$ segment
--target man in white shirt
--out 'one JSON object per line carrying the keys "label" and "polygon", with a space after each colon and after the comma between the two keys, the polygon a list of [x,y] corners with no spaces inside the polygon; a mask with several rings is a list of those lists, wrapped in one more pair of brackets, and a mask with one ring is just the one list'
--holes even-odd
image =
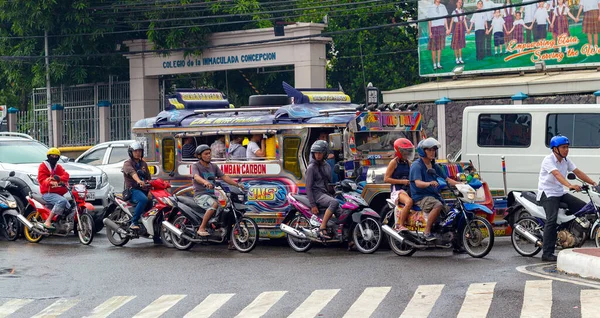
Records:
{"label": "man in white shirt", "polygon": [[[246,156],[248,160],[252,160],[261,159],[266,157],[266,142],[261,134],[253,134],[247,146],[246,152]],[[260,147],[259,145],[260,142]]]}
{"label": "man in white shirt", "polygon": [[[485,56],[492,56],[492,50],[491,52],[492,42],[492,35],[491,33],[487,33],[484,38],[484,42]],[[483,9],[490,9],[496,7],[495,3],[491,0],[484,0],[483,3]],[[491,27],[492,18],[493,20],[494,11],[486,11],[485,14],[487,21],[487,25]]]}
{"label": "man in white shirt", "polygon": [[526,28],[525,31],[525,42],[530,44],[533,40],[533,36],[535,28],[536,30],[536,25],[534,19],[534,15],[536,10],[538,6],[537,3],[532,3],[521,7],[521,11],[523,15],[523,20],[525,24],[525,25],[529,25],[533,22],[535,23],[531,29],[531,30]]}
{"label": "man in white shirt", "polygon": [[[429,40],[428,45],[428,50],[431,50],[432,54],[433,70],[442,69],[442,66],[440,62],[441,56],[441,52],[445,46],[446,36],[448,28],[448,23],[446,18],[439,19],[428,21]],[[447,16],[448,12],[445,5],[441,4],[441,0],[435,0],[434,4],[429,7],[427,13],[427,18],[443,17]]]}
{"label": "man in white shirt", "polygon": [[[487,17],[485,12],[475,12],[472,16],[470,21],[470,25],[467,31],[469,34],[474,27],[475,32],[476,52],[476,59],[481,60],[485,57],[485,53],[484,40],[487,27]],[[480,0],[477,3],[477,11],[482,10],[483,6],[483,2]]]}
{"label": "man in white shirt", "polygon": [[595,186],[598,184],[588,177],[585,173],[578,169],[573,162],[567,159],[569,148],[569,140],[566,136],[556,135],[550,141],[550,146],[552,153],[544,158],[541,168],[539,178],[537,199],[541,204],[545,210],[546,218],[543,234],[543,250],[542,261],[556,261],[557,257],[554,254],[557,237],[557,217],[560,204],[562,202],[566,203],[570,211],[575,212],[579,211],[585,204],[585,203],[567,192],[564,187],[576,191],[581,191],[581,187],[570,183],[566,178],[567,172],[573,172],[577,177],[585,182]]}

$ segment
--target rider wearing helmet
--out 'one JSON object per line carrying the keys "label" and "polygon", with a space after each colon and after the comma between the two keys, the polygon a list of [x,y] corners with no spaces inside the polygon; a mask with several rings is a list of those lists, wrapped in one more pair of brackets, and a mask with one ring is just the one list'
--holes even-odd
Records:
{"label": "rider wearing helmet", "polygon": [[557,236],[556,224],[559,206],[561,202],[566,203],[570,211],[579,211],[585,204],[584,202],[567,192],[564,187],[576,191],[581,191],[581,187],[570,183],[565,177],[569,172],[573,172],[578,178],[592,185],[596,185],[596,182],[589,178],[585,173],[578,169],[572,161],[567,159],[569,151],[569,140],[566,136],[556,135],[550,141],[550,146],[552,153],[546,156],[542,163],[539,178],[537,199],[544,208],[546,216],[546,221],[543,233],[543,250],[542,261],[556,261],[557,257],[554,254],[556,244]]}
{"label": "rider wearing helmet", "polygon": [[[447,177],[439,166],[435,162],[437,151],[441,145],[435,138],[427,138],[419,142],[417,146],[417,151],[420,158],[411,165],[409,174],[410,182],[411,196],[415,203],[425,214],[429,213],[429,215],[424,233],[426,241],[433,241],[437,239],[431,232],[432,225],[435,223],[442,210],[447,208],[440,194],[438,187],[437,177],[442,177],[450,185],[456,185],[458,182]],[[428,173],[428,169],[434,169],[437,175],[433,175]]]}
{"label": "rider wearing helmet", "polygon": [[124,176],[124,188],[129,190],[131,193],[131,201],[137,204],[135,208],[133,216],[131,220],[131,229],[135,230],[139,229],[138,223],[141,216],[142,215],[149,200],[147,190],[144,189],[145,182],[151,180],[151,175],[150,175],[147,163],[143,160],[144,154],[144,150],[142,144],[136,141],[129,145],[128,150],[128,154],[130,158],[123,163],[122,171]]}
{"label": "rider wearing helmet", "polygon": [[193,164],[191,169],[193,182],[194,194],[194,200],[200,207],[206,211],[201,224],[197,232],[198,236],[209,236],[209,233],[205,230],[208,222],[218,207],[218,201],[214,192],[214,183],[207,179],[212,177],[221,179],[230,185],[239,187],[243,189],[243,185],[239,184],[229,177],[225,175],[217,165],[211,162],[211,147],[205,144],[203,144],[196,147],[195,154],[199,160]]}
{"label": "rider wearing helmet", "polygon": [[69,175],[58,162],[61,154],[59,149],[55,148],[50,148],[47,153],[47,160],[43,161],[39,166],[37,179],[40,186],[40,190],[42,197],[49,205],[53,206],[49,216],[45,221],[44,226],[50,229],[54,229],[51,223],[51,221],[55,215],[62,215],[64,211],[70,209],[71,207],[64,195],[68,190],[64,184],[68,184]]}
{"label": "rider wearing helmet", "polygon": [[334,213],[338,212],[339,206],[338,202],[330,193],[329,183],[331,183],[332,174],[330,165],[326,163],[325,159],[328,153],[328,143],[322,140],[318,140],[313,143],[310,150],[311,156],[314,160],[310,162],[306,171],[306,194],[311,205],[311,212],[316,215],[319,214],[319,208],[326,208],[326,210],[320,227],[319,234],[323,239],[331,239],[326,230],[327,222]]}
{"label": "rider wearing helmet", "polygon": [[[413,204],[413,201],[408,193],[410,184],[409,178],[410,164],[414,157],[415,151],[413,143],[408,138],[399,138],[394,142],[395,158],[390,161],[387,168],[383,182],[391,184],[391,193],[390,198],[396,203],[397,207],[394,212],[396,224],[396,229],[400,231],[406,231],[408,230],[404,225],[408,216],[408,214]],[[396,212],[400,210],[400,216],[398,216]]]}

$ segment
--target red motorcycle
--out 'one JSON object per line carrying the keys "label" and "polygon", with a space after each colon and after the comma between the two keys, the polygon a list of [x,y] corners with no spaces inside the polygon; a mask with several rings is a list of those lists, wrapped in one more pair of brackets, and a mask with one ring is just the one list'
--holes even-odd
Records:
{"label": "red motorcycle", "polygon": [[177,213],[177,199],[166,190],[171,187],[170,182],[160,179],[156,179],[147,184],[153,200],[149,200],[145,212],[140,219],[141,223],[140,228],[135,230],[130,228],[130,220],[132,219],[135,206],[122,198],[122,195],[113,193],[109,194],[109,204],[105,209],[104,213],[107,217],[102,221],[106,226],[106,233],[109,240],[114,246],[124,246],[129,240],[142,237],[147,238],[151,238],[157,243],[159,236],[165,246],[172,247],[171,239],[169,233],[162,224],[163,220],[167,219],[170,213]]}
{"label": "red motorcycle", "polygon": [[72,198],[69,201],[71,208],[61,215],[54,215],[52,222],[54,225],[55,229],[47,229],[44,225],[45,220],[49,217],[51,210],[41,195],[34,193],[30,193],[26,198],[29,205],[36,209],[25,218],[18,218],[24,225],[24,236],[29,242],[36,243],[46,236],[66,236],[73,231],[78,236],[81,243],[88,246],[92,241],[94,236],[94,221],[89,211],[94,209],[93,205],[86,201],[88,190],[84,180],[70,187],[66,185]]}

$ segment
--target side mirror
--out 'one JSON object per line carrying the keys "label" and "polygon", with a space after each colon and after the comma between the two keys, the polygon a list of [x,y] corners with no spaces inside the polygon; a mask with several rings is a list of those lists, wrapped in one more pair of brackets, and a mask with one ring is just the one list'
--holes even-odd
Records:
{"label": "side mirror", "polygon": [[329,133],[329,138],[330,150],[342,150],[343,146],[342,138],[342,134],[340,133],[331,133],[330,135]]}
{"label": "side mirror", "polygon": [[9,177],[14,177],[15,175],[15,171],[11,171],[9,174]]}
{"label": "side mirror", "polygon": [[343,168],[341,163],[336,163],[334,166],[334,172],[335,174],[339,174],[343,172],[344,170],[344,168]]}
{"label": "side mirror", "polygon": [[427,170],[427,172],[428,174],[433,176],[437,175],[437,174],[435,170],[436,169],[431,168]]}
{"label": "side mirror", "polygon": [[567,179],[570,180],[576,180],[576,177],[574,173],[570,173],[567,175]]}

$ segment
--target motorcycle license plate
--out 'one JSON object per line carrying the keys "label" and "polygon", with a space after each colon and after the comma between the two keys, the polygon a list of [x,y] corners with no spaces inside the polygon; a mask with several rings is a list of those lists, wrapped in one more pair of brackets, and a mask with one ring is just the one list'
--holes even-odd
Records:
{"label": "motorcycle license plate", "polygon": [[86,201],[94,201],[95,199],[95,193],[89,192],[86,195]]}

